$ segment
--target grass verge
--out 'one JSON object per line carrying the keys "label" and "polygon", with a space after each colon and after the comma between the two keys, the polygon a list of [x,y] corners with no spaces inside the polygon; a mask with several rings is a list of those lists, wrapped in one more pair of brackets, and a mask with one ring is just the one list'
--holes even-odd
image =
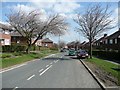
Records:
{"label": "grass verge", "polygon": [[35,53],[35,52],[28,54],[23,54],[19,56],[12,58],[3,58],[1,63],[3,64],[0,64],[0,67],[3,68],[9,67],[14,65],[23,63],[28,61],[32,61],[30,60],[41,58],[54,53],[57,53],[59,51],[51,50],[42,50],[42,51]]}
{"label": "grass verge", "polygon": [[118,85],[120,85],[120,65],[115,64],[110,62],[105,61],[105,60],[93,57],[92,59],[89,59],[86,61],[94,64],[98,67],[102,69],[108,73],[109,73],[113,76],[118,79]]}

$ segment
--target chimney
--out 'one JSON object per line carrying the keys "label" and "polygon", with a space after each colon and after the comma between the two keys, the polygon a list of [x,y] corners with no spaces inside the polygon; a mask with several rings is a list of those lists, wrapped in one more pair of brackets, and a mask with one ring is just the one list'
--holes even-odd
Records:
{"label": "chimney", "polygon": [[104,34],[104,37],[108,36],[106,35],[108,34]]}

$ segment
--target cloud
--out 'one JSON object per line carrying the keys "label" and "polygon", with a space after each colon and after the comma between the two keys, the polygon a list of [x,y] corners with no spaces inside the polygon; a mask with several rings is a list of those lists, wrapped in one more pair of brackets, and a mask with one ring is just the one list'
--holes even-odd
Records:
{"label": "cloud", "polygon": [[73,11],[80,7],[80,4],[78,4],[75,2],[58,2],[60,3],[56,3],[53,8],[54,11],[58,13],[70,13],[75,12]]}
{"label": "cloud", "polygon": [[18,5],[15,5],[11,7],[8,7],[17,11],[21,9],[22,10],[28,12],[35,10],[35,8],[31,6],[20,4],[16,4]]}
{"label": "cloud", "polygon": [[80,7],[80,3],[79,5],[76,1],[75,3],[75,0],[72,0],[72,2],[68,0],[64,0],[63,2],[63,0],[59,1],[53,0],[45,0],[47,1],[43,0],[38,0],[34,1],[36,0],[31,0],[31,2],[35,7],[40,8],[47,9],[53,12],[58,13],[71,13],[75,10]]}

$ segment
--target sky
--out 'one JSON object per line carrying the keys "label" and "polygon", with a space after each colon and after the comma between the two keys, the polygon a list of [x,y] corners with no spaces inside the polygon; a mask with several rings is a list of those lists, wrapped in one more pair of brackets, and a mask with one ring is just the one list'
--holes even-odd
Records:
{"label": "sky", "polygon": [[[0,20],[0,22],[3,23],[7,24],[9,22],[5,21],[7,20],[6,15],[7,14],[11,12],[11,10],[19,10],[20,7],[21,9],[27,11],[25,12],[29,12],[36,9],[43,13],[45,15],[49,14],[50,13],[58,13],[65,17],[66,19],[67,17],[67,21],[70,25],[70,28],[66,31],[65,35],[61,36],[60,35],[60,40],[65,42],[67,43],[72,41],[76,41],[76,40],[81,42],[85,41],[89,41],[80,33],[80,34],[75,31],[75,27],[77,27],[77,25],[73,20],[78,12],[81,13],[83,13],[85,9],[86,8],[90,5],[100,3],[103,7],[107,4],[111,5],[111,8],[109,9],[113,10],[113,14],[111,18],[115,18],[116,23],[112,23],[115,24],[116,24],[118,20],[118,0],[58,0],[60,1],[56,0],[3,0],[1,4],[2,4],[0,8],[1,8],[2,12],[1,10],[0,17],[1,15]],[[49,38],[55,42],[56,43],[58,42],[59,38],[58,36],[48,35],[43,38]],[[112,29],[101,34],[101,36],[106,33],[109,35],[113,33],[118,30],[118,27],[117,27],[113,29]],[[43,19],[45,18],[44,16]],[[95,2],[96,1],[98,2]]]}

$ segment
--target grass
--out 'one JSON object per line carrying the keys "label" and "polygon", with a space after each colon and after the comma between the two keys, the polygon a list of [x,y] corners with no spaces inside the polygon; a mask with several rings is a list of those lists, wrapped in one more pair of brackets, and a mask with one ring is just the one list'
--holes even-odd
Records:
{"label": "grass", "polygon": [[116,70],[114,70],[119,68],[120,70],[120,66],[117,65],[110,62],[105,61],[105,60],[93,57],[94,58],[90,59],[86,60],[92,63],[106,71],[106,72],[111,73],[111,75],[117,78],[118,78],[118,83],[120,86],[120,76],[119,78],[120,74],[120,71]]}
{"label": "grass", "polygon": [[[20,54],[19,56],[19,52],[17,55],[17,53],[13,53],[11,54],[17,57],[11,58],[3,58],[1,63],[0,63],[0,67],[4,68],[9,67],[14,65],[23,63],[28,61],[32,61],[31,60],[44,57],[50,54],[57,53],[58,51],[46,49],[47,50],[41,50],[41,51],[36,53],[34,52],[27,54]],[[1,64],[2,63],[2,66]]]}

